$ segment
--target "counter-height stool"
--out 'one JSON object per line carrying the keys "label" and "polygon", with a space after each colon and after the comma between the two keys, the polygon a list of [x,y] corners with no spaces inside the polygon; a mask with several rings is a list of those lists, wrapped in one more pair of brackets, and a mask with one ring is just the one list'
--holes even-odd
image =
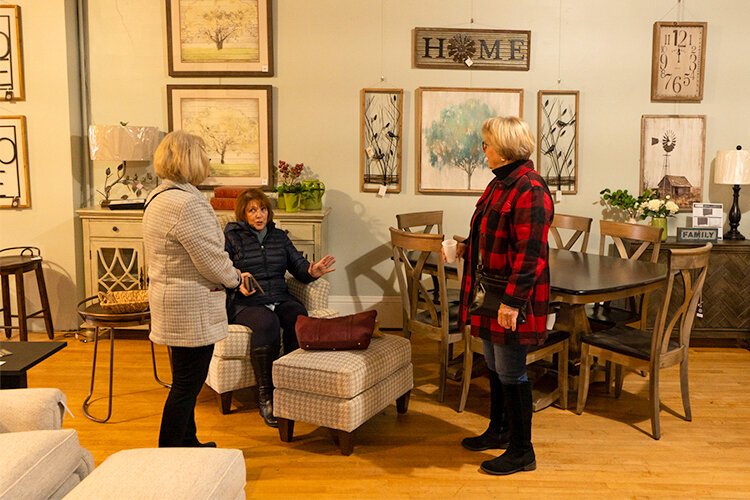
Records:
{"label": "counter-height stool", "polygon": [[[54,339],[54,331],[42,265],[42,259],[39,248],[27,246],[28,247],[11,247],[0,250],[0,277],[2,297],[3,327],[5,331],[6,338],[10,338],[13,329],[19,329],[20,341],[28,341],[28,319],[38,316],[43,315],[45,326],[49,339]],[[24,280],[24,273],[35,272],[42,308],[38,311],[31,313],[26,312],[26,302]],[[17,303],[17,314],[12,314],[10,295],[10,276],[14,276],[15,280]],[[18,327],[12,326],[12,318],[18,318]]]}
{"label": "counter-height stool", "polygon": [[[93,421],[101,423],[107,422],[110,418],[112,413],[113,383],[113,371],[115,330],[144,325],[150,325],[150,310],[145,311],[122,313],[114,313],[102,307],[97,297],[93,296],[80,301],[77,307],[79,316],[89,325],[95,327],[92,369],[89,392],[82,405],[82,409],[86,417]],[[93,395],[95,382],[99,335],[102,329],[109,330],[110,351],[109,362],[108,407],[105,418],[94,417],[89,411],[90,401]],[[155,380],[161,385],[167,388],[172,387],[167,383],[161,380],[158,375],[153,343],[150,342],[153,372]]]}

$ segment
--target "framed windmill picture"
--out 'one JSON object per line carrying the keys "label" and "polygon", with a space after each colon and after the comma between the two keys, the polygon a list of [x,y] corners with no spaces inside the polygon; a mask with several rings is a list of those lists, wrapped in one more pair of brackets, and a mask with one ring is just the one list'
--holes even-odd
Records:
{"label": "framed windmill picture", "polygon": [[668,196],[683,210],[691,210],[693,202],[702,202],[704,164],[705,158],[705,135],[706,119],[705,115],[643,115],[641,121],[640,191],[649,189],[657,191],[662,199]]}

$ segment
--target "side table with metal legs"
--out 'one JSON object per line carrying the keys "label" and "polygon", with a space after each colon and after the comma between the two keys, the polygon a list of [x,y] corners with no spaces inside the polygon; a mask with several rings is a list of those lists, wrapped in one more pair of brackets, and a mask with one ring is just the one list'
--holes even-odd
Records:
{"label": "side table with metal legs", "polygon": [[[78,303],[77,309],[80,316],[86,323],[95,327],[94,348],[90,386],[89,392],[82,405],[82,409],[86,417],[93,421],[101,423],[107,422],[110,418],[112,413],[113,385],[113,372],[115,329],[125,328],[146,325],[150,326],[150,311],[127,313],[114,313],[103,308],[100,304],[97,297],[89,297]],[[109,330],[110,351],[109,368],[108,403],[106,418],[95,417],[89,412],[89,408],[94,390],[99,338],[102,330]],[[155,380],[164,387],[170,388],[171,384],[167,383],[159,378],[154,349],[154,344],[150,342],[153,372]]]}

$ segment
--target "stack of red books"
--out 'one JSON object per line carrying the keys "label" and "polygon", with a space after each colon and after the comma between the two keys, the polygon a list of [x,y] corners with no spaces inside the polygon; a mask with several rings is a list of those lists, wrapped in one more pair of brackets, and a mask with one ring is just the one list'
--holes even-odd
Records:
{"label": "stack of red books", "polygon": [[214,195],[210,200],[212,207],[216,210],[234,210],[237,196],[248,188],[248,186],[218,186],[214,188]]}

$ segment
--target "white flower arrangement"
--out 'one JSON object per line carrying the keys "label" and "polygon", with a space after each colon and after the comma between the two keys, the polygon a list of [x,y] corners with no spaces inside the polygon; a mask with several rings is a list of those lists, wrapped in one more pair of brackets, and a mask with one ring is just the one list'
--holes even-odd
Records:
{"label": "white flower arrangement", "polygon": [[640,218],[644,219],[647,217],[667,217],[675,215],[679,210],[679,206],[671,200],[669,196],[664,199],[660,199],[656,198],[644,201],[638,206],[638,213]]}

